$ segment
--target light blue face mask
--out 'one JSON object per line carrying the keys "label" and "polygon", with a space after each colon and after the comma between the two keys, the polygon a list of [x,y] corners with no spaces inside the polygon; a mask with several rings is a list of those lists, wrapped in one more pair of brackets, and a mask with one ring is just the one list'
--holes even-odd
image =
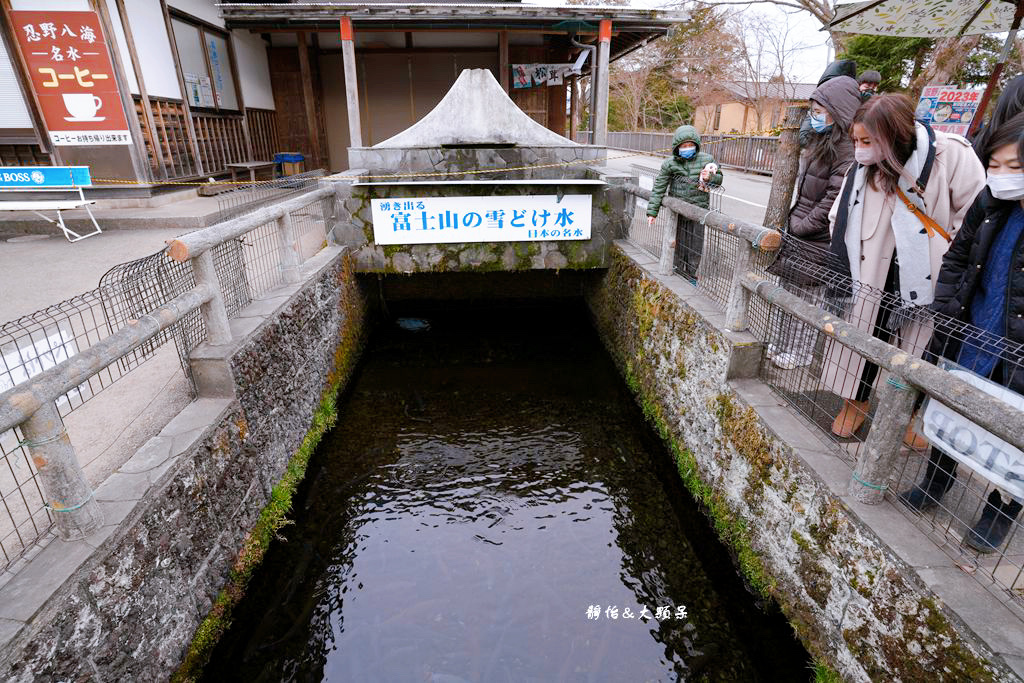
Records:
{"label": "light blue face mask", "polygon": [[827,124],[826,121],[825,116],[818,116],[811,114],[809,116],[810,124],[813,130],[818,133],[823,133],[827,131],[831,128],[832,124]]}
{"label": "light blue face mask", "polygon": [[696,148],[680,148],[678,151],[679,156],[685,159],[689,159],[695,156],[696,152]]}

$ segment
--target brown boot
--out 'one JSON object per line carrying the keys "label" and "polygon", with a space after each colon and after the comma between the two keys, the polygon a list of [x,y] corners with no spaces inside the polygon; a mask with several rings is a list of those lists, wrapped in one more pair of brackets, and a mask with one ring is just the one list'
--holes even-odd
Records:
{"label": "brown boot", "polygon": [[844,400],[843,407],[835,419],[832,426],[832,433],[840,438],[850,438],[855,434],[865,421],[869,405],[869,401],[862,402],[849,400]]}
{"label": "brown boot", "polygon": [[903,444],[913,450],[921,451],[928,447],[929,443],[926,439],[914,430],[913,421],[908,426],[903,440]]}

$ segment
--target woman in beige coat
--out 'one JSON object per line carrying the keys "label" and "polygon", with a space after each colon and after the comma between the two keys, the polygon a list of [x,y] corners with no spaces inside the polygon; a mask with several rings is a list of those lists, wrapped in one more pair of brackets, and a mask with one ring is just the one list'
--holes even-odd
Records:
{"label": "woman in beige coat", "polygon": [[[914,121],[914,107],[903,95],[888,94],[873,97],[858,109],[852,126],[856,161],[848,173],[839,196],[830,213],[832,261],[839,274],[847,276],[852,284],[833,288],[845,318],[863,330],[919,356],[931,335],[931,325],[916,318],[914,309],[930,304],[943,256],[978,192],[985,186],[985,172],[969,144],[961,137],[933,131],[924,124]],[[830,340],[822,381],[825,388],[844,398],[843,407],[832,425],[833,434],[848,439],[861,427],[867,414],[872,386],[877,378],[878,367],[837,342]]]}

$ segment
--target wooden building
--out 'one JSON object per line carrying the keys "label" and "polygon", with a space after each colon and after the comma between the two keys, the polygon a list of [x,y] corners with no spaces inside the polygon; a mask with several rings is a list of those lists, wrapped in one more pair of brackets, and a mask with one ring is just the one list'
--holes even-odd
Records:
{"label": "wooden building", "polygon": [[[7,165],[81,164],[91,166],[95,178],[124,181],[122,187],[145,193],[164,183],[224,175],[230,163],[270,160],[276,152],[297,152],[306,156],[306,168],[346,169],[348,146],[371,146],[410,126],[438,103],[464,68],[490,68],[518,105],[533,118],[563,135],[569,135],[579,79],[595,76],[597,144],[607,121],[607,64],[669,31],[680,13],[595,6],[542,7],[511,2],[488,3],[310,2],[218,3],[214,0],[1,0],[4,20],[0,43],[0,97],[13,105],[0,115],[0,163]],[[68,50],[106,44],[113,88],[93,101],[81,87],[58,100],[39,79],[50,50],[60,58],[51,81],[61,88],[75,86]],[[515,73],[548,64],[554,77],[528,87],[516,87]],[[112,110],[118,97],[124,113],[124,134],[120,138],[104,128],[121,114]],[[71,41],[95,17],[98,42]],[[578,77],[566,72],[586,52]],[[39,27],[53,25],[52,39]],[[101,110],[88,105],[102,100]]]}
{"label": "wooden building", "polygon": [[812,83],[771,83],[732,82],[724,84],[720,95],[711,102],[697,107],[694,117],[695,126],[701,133],[720,134],[736,133],[741,134],[757,133],[762,134],[781,125],[784,120],[786,108],[795,102],[806,102],[817,86]]}

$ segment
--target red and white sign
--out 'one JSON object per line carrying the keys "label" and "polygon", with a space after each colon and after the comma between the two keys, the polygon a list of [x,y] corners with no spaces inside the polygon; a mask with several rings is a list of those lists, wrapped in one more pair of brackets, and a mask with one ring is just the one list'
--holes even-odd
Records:
{"label": "red and white sign", "polygon": [[917,118],[930,124],[933,129],[965,136],[978,108],[982,94],[982,90],[958,89],[954,86],[927,86],[923,89],[916,112]]}
{"label": "red and white sign", "polygon": [[132,143],[107,45],[97,14],[92,11],[10,11],[21,52],[29,69],[31,82],[41,107],[41,112],[53,145],[124,145]]}

